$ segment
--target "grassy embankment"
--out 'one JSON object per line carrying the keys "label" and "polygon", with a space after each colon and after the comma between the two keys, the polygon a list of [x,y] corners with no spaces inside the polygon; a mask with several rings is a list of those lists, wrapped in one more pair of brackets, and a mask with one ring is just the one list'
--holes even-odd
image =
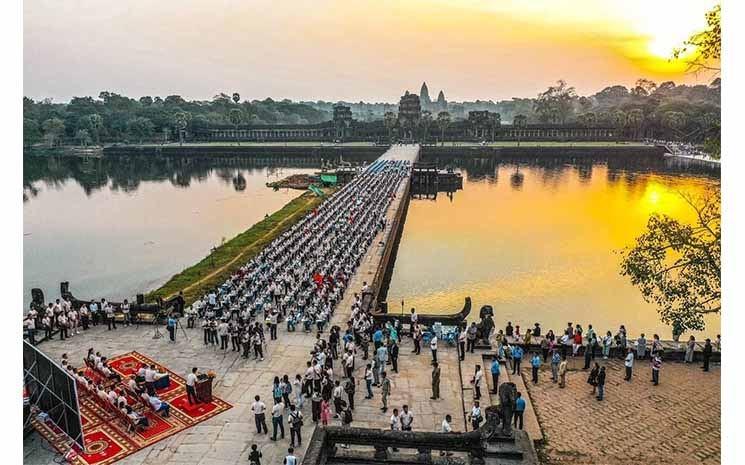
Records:
{"label": "grassy embankment", "polygon": [[175,275],[161,287],[147,294],[146,301],[152,301],[160,297],[167,298],[183,291],[188,306],[208,290],[222,283],[233,273],[261,251],[268,244],[324,200],[307,192],[287,203],[284,207],[218,247],[209,255],[194,265]]}

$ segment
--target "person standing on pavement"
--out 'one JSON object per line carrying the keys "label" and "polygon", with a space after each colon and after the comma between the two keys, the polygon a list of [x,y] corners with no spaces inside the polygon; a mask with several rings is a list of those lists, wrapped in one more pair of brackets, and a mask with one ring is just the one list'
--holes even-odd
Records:
{"label": "person standing on pavement", "polygon": [[372,386],[374,379],[373,371],[372,368],[372,364],[369,363],[366,365],[364,377],[366,385],[367,393],[365,399],[370,399],[373,397]]}
{"label": "person standing on pavement", "polygon": [[695,346],[696,346],[695,337],[691,335],[687,344],[685,354],[685,362],[686,364],[691,363],[693,362]]}
{"label": "person standing on pavement", "polygon": [[475,344],[476,340],[476,335],[478,331],[475,321],[474,323],[473,321],[467,331],[467,346],[466,351],[471,352],[469,353],[474,353]]}
{"label": "person standing on pavement", "polygon": [[356,382],[354,377],[350,376],[346,381],[344,386],[344,390],[348,398],[349,408],[354,411],[354,397],[356,389]]}
{"label": "person standing on pavement", "polygon": [[382,380],[381,385],[381,392],[383,407],[382,405],[381,409],[384,413],[387,411],[387,400],[391,390],[391,382],[384,370],[381,374]]}
{"label": "person standing on pavement", "polygon": [[264,434],[268,434],[268,430],[265,418],[266,405],[260,400],[260,396],[256,395],[255,397],[255,401],[252,405],[251,409],[254,414],[255,418],[255,422],[257,429],[257,433],[261,434],[263,429]]}
{"label": "person standing on pavement", "polygon": [[283,419],[284,413],[284,404],[280,398],[279,402],[276,402],[272,409],[272,414],[273,434],[271,438],[272,442],[277,440],[277,434],[278,428],[281,433],[281,439],[285,439],[285,432]]}
{"label": "person standing on pavement", "polygon": [[559,366],[561,362],[561,357],[557,349],[552,350],[551,363],[552,379],[553,383],[558,383],[558,372]]}
{"label": "person standing on pavement", "polygon": [[627,381],[631,381],[633,368],[634,358],[633,348],[629,348],[624,362],[626,374],[624,380]]}
{"label": "person standing on pavement", "polygon": [[402,412],[400,413],[399,417],[401,424],[401,431],[412,431],[413,421],[414,417],[412,412],[409,409],[408,405],[404,404],[402,408],[403,408]]}
{"label": "person standing on pavement", "polygon": [[587,383],[593,386],[592,395],[595,395],[597,387],[600,368],[599,364],[596,362],[593,367],[588,377]]}
{"label": "person standing on pavement", "polygon": [[560,378],[559,387],[563,389],[566,385],[566,380],[567,364],[566,355],[564,355],[563,354],[561,363],[559,365],[558,370],[559,380]]}
{"label": "person standing on pavement", "polygon": [[439,399],[440,391],[440,377],[441,373],[439,365],[437,362],[434,362],[431,376],[432,390],[433,394],[431,399],[435,400]]}
{"label": "person standing on pavement", "polygon": [[422,333],[420,326],[418,324],[414,326],[414,332],[412,336],[414,345],[414,350],[412,350],[412,353],[419,355],[421,351],[421,347]]}
{"label": "person standing on pavement", "polygon": [[283,465],[299,465],[298,461],[295,455],[294,454],[294,449],[295,448],[292,447],[288,448],[288,455],[284,458],[283,463]]}
{"label": "person standing on pavement", "polygon": [[290,443],[291,447],[295,447],[295,438],[297,438],[297,447],[300,447],[302,439],[301,434],[301,428],[303,425],[303,417],[302,413],[297,409],[295,405],[290,405],[290,412],[288,416],[288,421],[290,428],[290,432],[291,438]]}
{"label": "person standing on pavement", "polygon": [[542,362],[539,354],[535,352],[531,360],[532,376],[532,380],[533,384],[538,384],[538,376],[540,367]]}
{"label": "person standing on pavement", "polygon": [[606,367],[601,367],[598,374],[597,381],[597,389],[598,393],[597,400],[602,401],[604,397],[605,388],[606,372]]}
{"label": "person standing on pavement", "polygon": [[703,364],[702,369],[705,373],[709,371],[709,366],[713,348],[711,342],[710,338],[706,338],[703,350]]}
{"label": "person standing on pavement", "polygon": [[523,428],[523,421],[524,413],[526,406],[526,401],[522,397],[521,392],[517,392],[516,397],[515,406],[515,410],[513,415],[514,419],[514,428],[522,430]]}
{"label": "person standing on pavement", "polygon": [[472,381],[474,388],[474,399],[480,400],[481,396],[481,385],[483,381],[483,372],[480,365],[477,364],[475,367],[475,373]]}
{"label": "person standing on pavement", "polygon": [[660,352],[657,352],[652,358],[651,364],[652,372],[652,381],[656,387],[659,383],[659,378],[660,370],[662,365],[662,361]]}
{"label": "person standing on pavement", "polygon": [[516,344],[513,350],[512,349],[513,367],[512,374],[515,375],[515,374],[520,375],[520,366],[523,354],[523,350],[521,346]]}
{"label": "person standing on pavement", "polygon": [[492,378],[493,389],[490,393],[495,394],[498,392],[499,378],[501,369],[498,357],[495,354],[492,358],[492,361],[490,369]]}
{"label": "person standing on pavement", "polygon": [[438,342],[436,334],[433,334],[431,339],[430,342],[430,347],[432,355],[432,364],[437,363],[437,346]]}
{"label": "person standing on pavement", "polygon": [[458,340],[459,354],[459,360],[463,362],[465,357],[466,343],[467,338],[465,329],[459,326],[458,330],[458,334],[457,338]]}
{"label": "person standing on pavement", "polygon": [[393,340],[390,345],[389,349],[390,359],[392,364],[392,368],[393,372],[398,373],[398,365],[399,347],[395,340]]}

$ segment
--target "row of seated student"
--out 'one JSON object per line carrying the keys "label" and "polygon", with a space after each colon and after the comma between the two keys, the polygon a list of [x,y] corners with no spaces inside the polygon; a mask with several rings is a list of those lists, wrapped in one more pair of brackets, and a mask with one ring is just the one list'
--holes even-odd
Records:
{"label": "row of seated student", "polygon": [[[170,405],[159,398],[152,387],[152,382],[147,388],[142,387],[145,377],[144,373],[130,376],[126,383],[121,383],[121,377],[115,373],[107,366],[105,357],[101,357],[99,353],[93,354],[91,349],[85,361],[90,372],[104,379],[97,384],[86,375],[86,370],[75,370],[68,360],[67,355],[63,354],[62,364],[76,380],[79,386],[89,393],[109,410],[120,416],[128,419],[128,429],[145,428],[149,426],[149,419],[137,411],[129,405],[125,392],[129,393],[132,398],[137,399],[146,407],[157,413],[162,411],[162,416],[166,417],[170,416]],[[148,367],[144,364],[140,370],[153,371],[158,374],[154,366]]]}

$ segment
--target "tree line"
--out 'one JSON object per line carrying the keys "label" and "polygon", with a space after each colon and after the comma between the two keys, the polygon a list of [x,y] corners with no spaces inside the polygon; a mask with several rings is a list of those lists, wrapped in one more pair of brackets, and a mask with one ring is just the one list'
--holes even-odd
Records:
{"label": "tree line", "polygon": [[136,99],[103,90],[98,97],[75,97],[66,103],[56,103],[48,98],[37,102],[25,96],[23,101],[24,133],[24,146],[40,143],[55,146],[64,143],[75,143],[81,145],[128,142],[133,143],[156,140],[166,141],[176,139],[183,130],[190,127],[244,124],[299,124],[318,123],[331,119],[330,114],[289,100],[276,101],[269,98],[264,100],[242,101],[238,93],[228,94],[220,93],[210,101],[188,101],[178,95],[171,95],[164,98],[147,96]]}

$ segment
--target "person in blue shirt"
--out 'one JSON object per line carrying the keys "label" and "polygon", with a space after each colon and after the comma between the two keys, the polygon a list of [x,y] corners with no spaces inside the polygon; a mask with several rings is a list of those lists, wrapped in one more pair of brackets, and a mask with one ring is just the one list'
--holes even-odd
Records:
{"label": "person in blue shirt", "polygon": [[374,332],[373,337],[374,346],[376,350],[382,345],[383,333],[381,329],[382,328],[379,328]]}
{"label": "person in blue shirt", "polygon": [[513,365],[513,369],[512,374],[520,374],[520,366],[523,354],[523,349],[519,345],[515,345],[512,351]]}
{"label": "person in blue shirt", "polygon": [[498,392],[498,388],[500,372],[500,365],[498,357],[496,355],[492,357],[491,369],[491,373],[493,386],[492,394],[496,394]]}
{"label": "person in blue shirt", "polygon": [[558,380],[558,368],[561,361],[561,357],[558,351],[554,348],[551,360],[552,382],[557,384]]}
{"label": "person in blue shirt", "polygon": [[167,329],[169,333],[169,337],[171,342],[175,342],[176,321],[173,315],[174,314],[170,314],[167,320]]}
{"label": "person in blue shirt", "polygon": [[513,415],[514,421],[514,428],[522,430],[523,428],[523,420],[524,412],[526,407],[526,403],[522,396],[520,392],[517,392],[515,404],[515,410]]}
{"label": "person in blue shirt", "polygon": [[541,358],[538,354],[539,353],[534,353],[534,354],[531,360],[532,374],[532,381],[534,384],[538,384],[538,377],[539,369],[542,363]]}

